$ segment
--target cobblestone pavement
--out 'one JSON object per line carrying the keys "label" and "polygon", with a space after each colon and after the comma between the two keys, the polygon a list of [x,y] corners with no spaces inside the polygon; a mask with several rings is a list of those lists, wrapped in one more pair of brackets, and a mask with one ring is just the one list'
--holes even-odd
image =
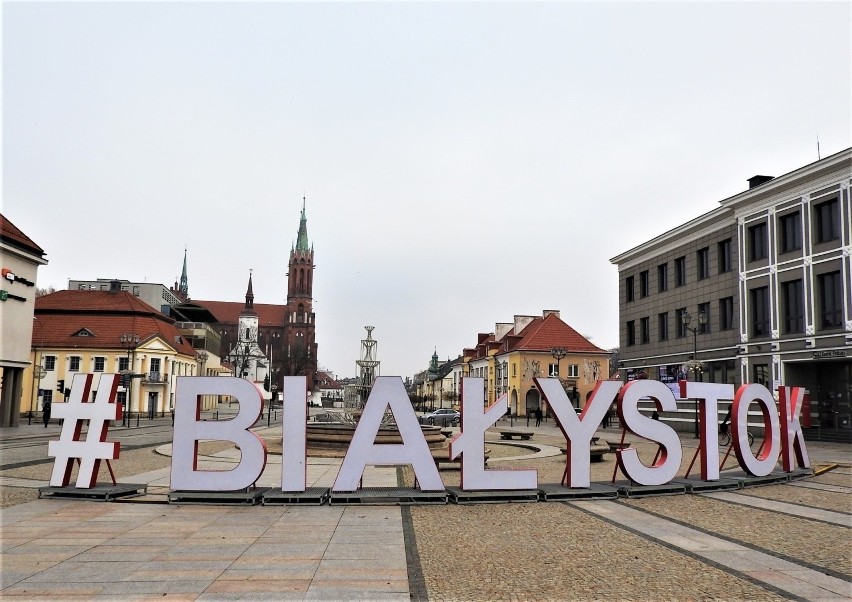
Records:
{"label": "cobblestone pavement", "polygon": [[[852,578],[850,528],[696,495],[687,495],[606,502],[606,512],[597,512],[594,505],[562,503],[499,504],[393,507],[197,507],[128,502],[119,504],[49,500],[21,504],[35,495],[33,487],[0,487],[4,506],[3,536],[0,572],[4,598],[31,599],[243,599],[546,600],[708,600],[851,599],[852,589],[836,588]],[[741,494],[851,514],[852,478],[848,447],[813,446],[812,462],[845,461],[839,469],[796,483],[816,488],[779,485],[743,490]],[[489,440],[491,469],[537,468],[540,483],[558,483],[564,470],[565,456],[556,452],[565,442],[553,426],[537,429],[531,448]],[[779,575],[792,581],[776,587],[766,571],[755,570],[747,550],[794,564],[803,572],[823,571],[827,585],[822,596],[796,586],[794,572]],[[627,511],[676,527],[691,525],[701,532],[691,542],[661,539],[612,519]],[[116,476],[163,475],[171,460],[149,448],[123,451]],[[741,566],[715,562],[695,552],[703,533],[710,544],[730,541],[747,549]],[[20,478],[44,485],[52,468],[48,463],[0,472],[0,482]],[[609,482],[614,461],[609,454],[604,462],[592,464],[592,481]],[[636,440],[641,459],[649,463],[657,446]],[[691,461],[695,442],[686,437],[681,475]],[[458,484],[459,470],[441,470],[446,485]],[[219,454],[229,446],[208,443],[202,453]],[[603,439],[619,440],[620,431],[601,432]],[[413,484],[411,468],[400,471]]]}

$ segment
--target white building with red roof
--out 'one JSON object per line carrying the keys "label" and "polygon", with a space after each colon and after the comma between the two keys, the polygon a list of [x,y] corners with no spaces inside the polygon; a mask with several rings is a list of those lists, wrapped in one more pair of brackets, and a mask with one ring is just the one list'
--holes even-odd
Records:
{"label": "white building with red roof", "polygon": [[583,408],[586,399],[598,381],[607,379],[609,374],[609,352],[598,347],[562,320],[558,310],[544,310],[541,316],[516,315],[513,322],[496,324],[494,333],[479,333],[477,346],[464,350],[465,375],[483,378],[487,403],[491,404],[504,395],[510,411],[514,414],[526,415],[538,408],[546,409],[533,379],[537,377],[558,377],[577,408]]}
{"label": "white building with red roof", "polygon": [[0,385],[0,427],[18,426],[22,403],[27,397],[22,394],[28,380],[32,386],[33,373],[30,367],[30,351],[37,272],[38,266],[47,264],[44,250],[5,217],[0,214],[0,268],[2,272],[2,283],[0,287]]}
{"label": "white building with red roof", "polygon": [[[36,392],[33,386],[32,370],[28,370],[29,382],[25,383],[24,399],[33,401],[21,410],[37,412],[44,401],[62,402],[76,374],[126,373],[132,375],[127,384],[119,388],[118,399],[132,415],[153,416],[166,414],[173,408],[175,380],[179,376],[195,376],[203,368],[201,359],[189,340],[175,327],[175,321],[118,286],[111,291],[93,291],[71,290],[59,291],[36,299],[32,347],[32,362],[46,371]],[[214,398],[206,403],[216,403]]]}

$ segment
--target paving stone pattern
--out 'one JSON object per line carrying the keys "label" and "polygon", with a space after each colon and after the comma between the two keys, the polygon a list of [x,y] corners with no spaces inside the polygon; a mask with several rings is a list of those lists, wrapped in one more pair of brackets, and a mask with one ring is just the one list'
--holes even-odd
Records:
{"label": "paving stone pattern", "polygon": [[[397,507],[258,507],[180,506],[149,502],[165,501],[170,458],[151,449],[126,450],[116,467],[119,480],[148,483],[150,495],[116,504],[49,499],[27,503],[50,476],[51,464],[28,466],[0,473],[2,544],[0,583],[3,597],[12,599],[271,600],[407,600],[425,590],[428,600],[701,600],[852,599],[852,588],[844,589],[852,573],[849,529],[761,508],[751,508],[699,496],[679,496],[612,502],[416,506],[409,509],[410,524]],[[743,490],[737,494],[786,502],[793,514],[804,505],[849,514],[851,472],[848,448],[813,446],[812,460],[844,461],[842,468],[798,483],[835,489],[821,490],[782,485]],[[536,468],[540,483],[558,483],[566,460],[557,450],[565,441],[551,424],[536,430],[531,449],[488,441],[493,469]],[[240,455],[230,445],[206,444],[201,464],[208,469],[227,470]],[[341,459],[310,458],[308,466],[309,485],[331,486]],[[396,486],[396,470],[370,468],[365,476],[365,486]],[[607,482],[612,476],[613,456],[592,465],[592,481]],[[280,481],[280,457],[272,456],[259,485],[273,486]],[[651,461],[656,445],[634,441],[646,463]],[[695,442],[686,438],[681,475],[691,459]],[[458,484],[459,469],[440,471],[446,485]],[[402,468],[403,481],[414,484],[411,468]],[[618,440],[621,431],[609,430],[601,438]],[[802,585],[797,571],[818,582]],[[701,529],[688,537],[683,522]],[[714,556],[700,556],[705,546],[715,547]],[[830,575],[813,574],[820,567]]]}

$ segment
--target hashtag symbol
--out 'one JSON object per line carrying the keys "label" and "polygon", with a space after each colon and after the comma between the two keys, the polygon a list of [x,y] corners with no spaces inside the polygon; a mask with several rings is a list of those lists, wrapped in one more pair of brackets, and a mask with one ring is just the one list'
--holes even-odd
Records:
{"label": "hashtag symbol", "polygon": [[[64,420],[59,440],[49,441],[48,456],[56,458],[50,482],[51,486],[68,486],[75,458],[79,461],[80,466],[76,483],[76,488],[93,488],[96,483],[101,459],[115,459],[119,457],[120,443],[106,441],[110,421],[122,419],[122,405],[114,403],[120,375],[102,373],[94,402],[87,402],[90,396],[93,374],[75,375],[68,402],[54,404],[54,415]],[[85,439],[81,439],[81,433],[84,421],[88,421],[89,426],[85,435]]]}

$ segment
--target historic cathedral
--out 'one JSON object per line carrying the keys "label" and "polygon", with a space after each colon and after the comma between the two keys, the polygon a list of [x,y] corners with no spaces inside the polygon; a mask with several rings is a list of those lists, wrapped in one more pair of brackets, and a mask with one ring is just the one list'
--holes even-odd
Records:
{"label": "historic cathedral", "polygon": [[[221,357],[232,364],[237,374],[256,381],[263,381],[268,373],[270,386],[275,385],[281,390],[284,376],[305,375],[309,389],[314,387],[317,370],[317,344],[315,340],[315,317],[312,306],[312,291],[314,267],[314,251],[308,240],[304,198],[297,238],[290,251],[288,264],[286,305],[255,303],[250,272],[244,303],[235,302],[192,300],[191,304],[205,308],[218,320],[211,325],[221,336]],[[187,295],[186,260],[179,287]]]}

